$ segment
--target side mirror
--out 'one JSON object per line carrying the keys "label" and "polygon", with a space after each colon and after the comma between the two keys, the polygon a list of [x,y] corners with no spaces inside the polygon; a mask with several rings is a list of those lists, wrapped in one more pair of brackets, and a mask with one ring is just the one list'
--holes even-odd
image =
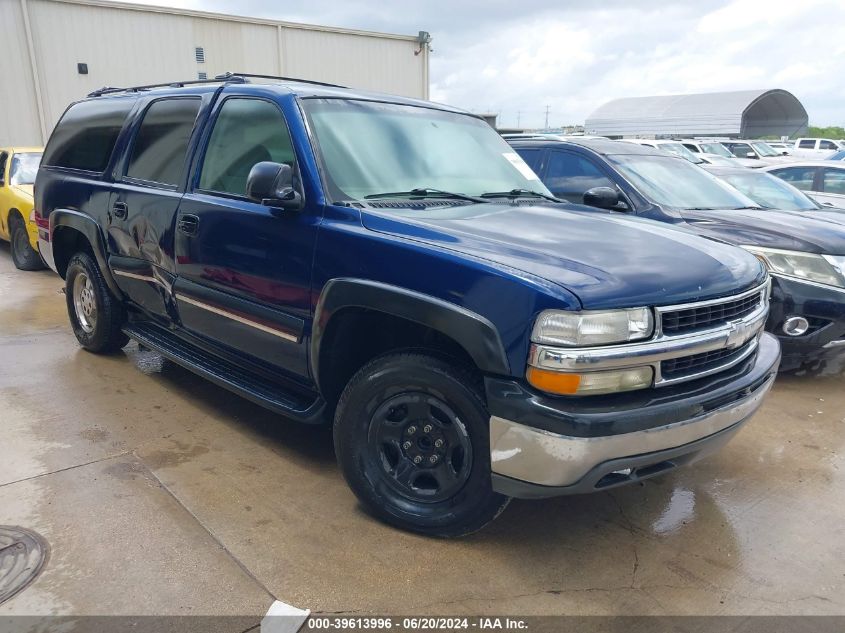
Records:
{"label": "side mirror", "polygon": [[619,194],[614,188],[601,186],[592,188],[585,192],[582,202],[586,205],[609,210],[618,210],[617,206],[620,202],[620,198]]}
{"label": "side mirror", "polygon": [[747,152],[746,154],[746,158],[753,159],[757,159],[758,157],[756,153],[752,152]]}
{"label": "side mirror", "polygon": [[256,164],[252,167],[247,178],[246,193],[249,198],[267,206],[296,210],[302,209],[302,195],[293,187],[293,170],[289,165],[265,161]]}

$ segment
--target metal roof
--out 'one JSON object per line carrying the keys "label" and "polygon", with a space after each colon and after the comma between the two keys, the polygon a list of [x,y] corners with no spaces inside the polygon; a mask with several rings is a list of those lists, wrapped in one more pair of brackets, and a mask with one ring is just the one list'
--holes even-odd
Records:
{"label": "metal roof", "polygon": [[585,131],[591,134],[616,137],[645,135],[662,136],[729,136],[734,137],[789,136],[807,133],[808,114],[798,99],[789,92],[781,89],[760,90],[626,98],[610,101],[596,109],[585,121]]}

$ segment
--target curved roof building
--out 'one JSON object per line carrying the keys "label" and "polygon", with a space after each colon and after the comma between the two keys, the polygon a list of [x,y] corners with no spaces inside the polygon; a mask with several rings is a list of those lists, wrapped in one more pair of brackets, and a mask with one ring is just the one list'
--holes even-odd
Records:
{"label": "curved roof building", "polygon": [[770,89],[679,95],[625,98],[609,101],[595,110],[585,121],[585,133],[613,137],[638,136],[721,136],[751,138],[763,136],[789,136],[806,134],[809,116],[800,101],[788,91],[780,89]]}

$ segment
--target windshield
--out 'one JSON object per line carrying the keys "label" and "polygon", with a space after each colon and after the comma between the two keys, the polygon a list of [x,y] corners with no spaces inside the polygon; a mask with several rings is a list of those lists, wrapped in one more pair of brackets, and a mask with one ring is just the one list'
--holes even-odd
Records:
{"label": "windshield", "polygon": [[656,145],[659,149],[697,164],[705,162],[701,158],[697,157],[694,153],[680,143],[661,143]]}
{"label": "windshield", "polygon": [[718,142],[710,142],[706,143],[700,143],[699,146],[701,152],[711,154],[719,155],[725,157],[731,157],[733,156],[729,150],[725,146]]}
{"label": "windshield", "polygon": [[422,189],[476,196],[492,192],[506,192],[519,189],[551,195],[527,164],[486,122],[471,116],[423,107],[340,99],[304,99],[303,106],[315,138],[328,189],[335,200],[358,200],[391,192],[406,192]]}
{"label": "windshield", "polygon": [[780,156],[781,154],[766,143],[764,142],[754,142],[750,144],[753,145],[752,146],[760,156],[767,157],[776,156]]}
{"label": "windshield", "polygon": [[688,162],[669,157],[637,155],[617,155],[612,158],[624,176],[646,197],[656,204],[680,210],[703,209],[734,209],[758,206],[754,202],[704,170]]}
{"label": "windshield", "polygon": [[10,185],[30,185],[34,184],[39,165],[43,154],[39,152],[31,152],[29,153],[17,153],[13,155],[10,170]]}
{"label": "windshield", "polygon": [[770,175],[749,170],[749,173],[734,173],[723,175],[721,177],[745,195],[764,207],[794,211],[815,210],[820,208],[815,202],[799,190],[781,179]]}

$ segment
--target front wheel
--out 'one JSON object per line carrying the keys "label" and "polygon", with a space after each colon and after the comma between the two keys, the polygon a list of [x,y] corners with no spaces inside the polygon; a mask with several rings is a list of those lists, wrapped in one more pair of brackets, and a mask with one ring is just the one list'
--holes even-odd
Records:
{"label": "front wheel", "polygon": [[371,512],[392,525],[431,536],[456,537],[477,531],[496,517],[507,505],[509,498],[494,492],[491,487],[489,445],[489,417],[473,374],[436,357],[414,353],[399,353],[378,358],[363,367],[349,382],[339,402],[334,425],[334,440],[337,457],[344,476],[354,493]]}
{"label": "front wheel", "polygon": [[77,339],[86,350],[96,353],[108,353],[116,351],[127,344],[128,338],[121,329],[126,319],[126,313],[119,301],[110,291],[94,259],[87,253],[82,252],[73,256],[68,265],[66,273],[66,295],[67,307],[72,328]]}

